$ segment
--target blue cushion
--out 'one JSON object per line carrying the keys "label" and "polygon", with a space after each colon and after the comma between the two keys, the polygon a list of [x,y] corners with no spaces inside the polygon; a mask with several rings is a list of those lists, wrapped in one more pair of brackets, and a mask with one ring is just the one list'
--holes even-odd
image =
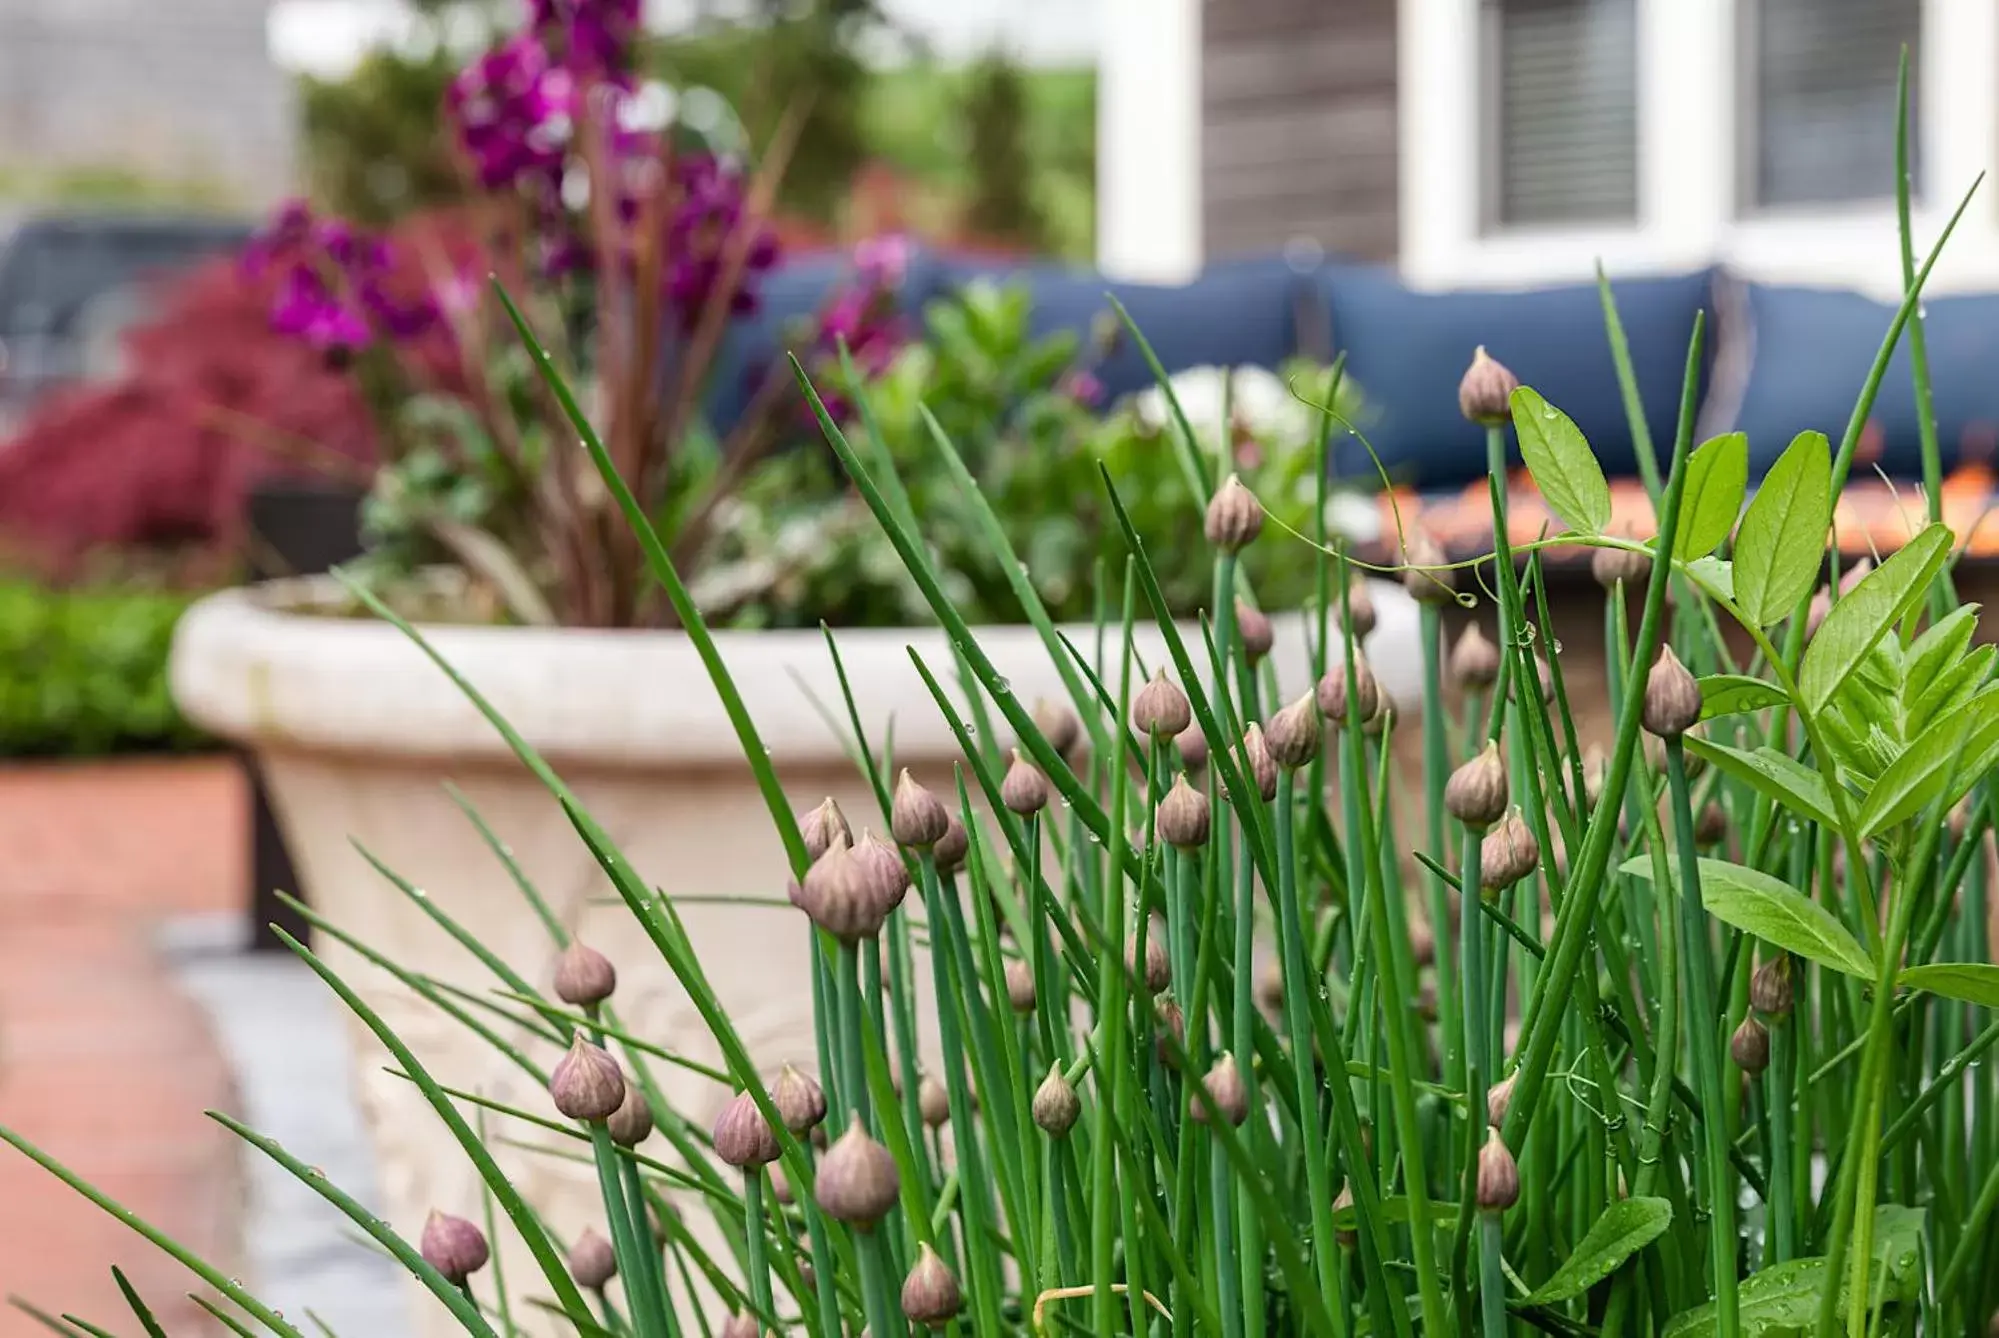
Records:
{"label": "blue cushion", "polygon": [[[1747,309],[1753,353],[1735,426],[1749,434],[1753,477],[1757,477],[1799,431],[1816,428],[1838,442],[1894,313],[1894,307],[1851,292],[1748,283]],[[1988,456],[1999,435],[1999,293],[1927,299],[1924,326],[1943,464],[1947,471],[1966,451]],[[1920,478],[1920,439],[1906,334],[1880,387],[1865,444],[1889,476]]]}
{"label": "blue cushion", "polygon": [[[1027,284],[1031,297],[1030,330],[1037,336],[1069,330],[1086,342],[1099,315],[1114,317],[1106,292],[1122,301],[1169,374],[1202,365],[1253,365],[1274,369],[1298,350],[1295,305],[1301,276],[1280,257],[1261,257],[1214,264],[1185,286],[1112,282],[1091,270],[1049,264],[1016,264],[984,260],[949,260],[942,267],[942,286],[947,292],[979,278]],[[1133,339],[1123,338],[1109,357],[1093,369],[1111,398],[1150,387],[1155,381]]]}
{"label": "blue cushion", "polygon": [[[1331,319],[1334,348],[1343,349],[1366,410],[1361,426],[1394,482],[1427,489],[1462,485],[1487,472],[1483,431],[1460,415],[1456,389],[1479,344],[1578,423],[1610,475],[1636,473],[1635,455],[1594,283],[1523,291],[1416,292],[1381,267],[1331,266],[1321,272],[1320,287]],[[1686,349],[1696,312],[1710,301],[1711,271],[1613,283],[1655,449],[1663,453],[1670,445],[1678,409]],[[1362,444],[1348,437],[1335,452],[1335,468],[1343,477],[1372,477],[1375,471]]]}
{"label": "blue cushion", "polygon": [[[709,426],[724,435],[741,419],[761,377],[788,352],[806,353],[800,339],[809,340],[812,332],[805,326],[837,289],[853,277],[852,255],[841,250],[789,256],[763,279],[757,313],[733,321],[715,356],[705,402]],[[935,253],[916,247],[905,272],[901,298],[903,309],[914,314],[936,294],[942,266]]]}

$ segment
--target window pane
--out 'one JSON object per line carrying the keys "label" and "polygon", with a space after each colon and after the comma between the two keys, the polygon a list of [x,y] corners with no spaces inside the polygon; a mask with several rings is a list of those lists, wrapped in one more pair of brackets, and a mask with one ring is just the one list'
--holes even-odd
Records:
{"label": "window pane", "polygon": [[1555,225],[1636,220],[1637,210],[1636,0],[1498,0],[1488,10],[1497,83],[1497,178],[1489,195],[1499,224]]}
{"label": "window pane", "polygon": [[1753,58],[1754,204],[1772,206],[1849,202],[1892,196],[1894,189],[1895,98],[1900,47],[1911,48],[1912,83],[1920,21],[1920,0],[1749,0],[1756,15],[1750,29]]}

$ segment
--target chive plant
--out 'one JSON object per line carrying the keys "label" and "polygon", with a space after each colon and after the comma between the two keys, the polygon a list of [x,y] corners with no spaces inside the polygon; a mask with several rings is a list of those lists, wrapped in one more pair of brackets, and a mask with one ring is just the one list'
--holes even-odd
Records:
{"label": "chive plant", "polygon": [[[1321,541],[1267,532],[1260,502],[1203,449],[1175,403],[1177,466],[1203,483],[1216,613],[1193,628],[1171,621],[1148,555],[1105,479],[1127,558],[1103,580],[1093,654],[1052,625],[1025,578],[1015,589],[1069,689],[1065,701],[1020,702],[945,594],[914,511],[877,443],[845,436],[801,371],[798,382],[828,441],[958,651],[955,664],[916,664],[964,752],[953,787],[930,791],[855,733],[881,812],[793,811],[681,573],[524,319],[500,296],[710,672],[792,865],[793,931],[814,938],[815,1052],[752,1055],[717,1001],[665,888],[647,884],[533,748],[392,611],[547,786],[717,1040],[733,1097],[707,1131],[658,1102],[658,1065],[692,1065],[621,1026],[613,964],[570,937],[490,832],[491,851],[548,924],[553,964],[507,963],[398,882],[494,972],[490,998],[450,991],[316,920],[547,1087],[548,1103],[521,1109],[441,1086],[387,1022],[306,946],[291,945],[373,1032],[461,1145],[485,1185],[483,1224],[439,1212],[425,1224],[386,1223],[263,1135],[215,1117],[345,1213],[478,1338],[548,1330],[638,1338],[786,1333],[1112,1334],[1676,1338],[1793,1332],[1979,1334],[1999,1304],[1999,1067],[1988,860],[1999,803],[1999,683],[1950,577],[1953,538],[1935,509],[1901,548],[1816,600],[1840,481],[1931,266],[1907,246],[1908,287],[1839,444],[1801,433],[1750,493],[1745,438],[1692,439],[1703,328],[1695,325],[1670,457],[1648,469],[1658,524],[1650,540],[1612,532],[1608,483],[1577,425],[1480,349],[1460,398],[1501,464],[1511,439],[1562,529],[1512,548],[1497,485],[1493,553],[1453,566],[1419,536],[1395,566],[1422,602],[1421,773],[1398,785],[1391,749],[1405,717],[1370,673],[1362,565]],[[1580,741],[1573,707],[1593,690],[1548,653],[1545,557],[1580,545],[1603,589],[1608,739]],[[1238,555],[1252,543],[1290,543],[1320,570],[1314,682],[1283,682]],[[595,1167],[603,1218],[561,1241],[486,1153],[488,1129]],[[310,1317],[287,1317],[8,1130],[0,1135],[183,1262],[230,1329],[298,1338]],[[1007,570],[1022,570],[949,439],[934,440]],[[1608,286],[1608,332],[1636,432],[1651,449]],[[534,1269],[500,1284],[492,1234],[518,1235]],[[1439,607],[1469,605],[1475,622],[1446,652]],[[712,1216],[727,1253],[705,1251],[681,1214]],[[934,1028],[942,1071],[919,1071],[912,1038]],[[1140,664],[1134,629],[1155,623],[1167,657]],[[932,973],[936,1016],[916,1017],[915,971]],[[60,1334],[107,1331],[20,1303]],[[984,697],[968,712],[941,685],[953,673]],[[159,1334],[147,1303],[119,1279],[135,1322]],[[1920,406],[1931,402],[1921,342],[1912,361]]]}

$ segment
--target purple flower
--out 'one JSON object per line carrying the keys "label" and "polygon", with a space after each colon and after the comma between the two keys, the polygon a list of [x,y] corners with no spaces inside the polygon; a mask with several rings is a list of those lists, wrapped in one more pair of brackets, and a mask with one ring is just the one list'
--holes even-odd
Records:
{"label": "purple flower", "polygon": [[910,339],[909,325],[900,309],[899,291],[906,277],[913,249],[906,237],[893,235],[867,240],[855,248],[853,280],[839,291],[819,314],[816,344],[829,354],[844,344],[857,367],[869,376],[884,373]]}
{"label": "purple flower", "polygon": [[311,267],[298,264],[287,273],[273,311],[273,326],[280,332],[300,337],[314,348],[330,351],[352,352],[370,343],[371,332],[364,318],[347,303],[334,294]]}
{"label": "purple flower", "polygon": [[446,106],[462,146],[482,186],[493,190],[527,185],[550,191],[559,183],[576,108],[577,84],[572,72],[554,62],[545,46],[533,33],[522,33],[490,50],[459,73],[447,89]]}
{"label": "purple flower", "polygon": [[857,278],[864,286],[899,289],[905,280],[915,248],[906,234],[894,233],[864,240],[855,246],[854,261]]}
{"label": "purple flower", "polygon": [[1088,407],[1100,406],[1105,394],[1105,388],[1100,380],[1093,372],[1083,368],[1074,368],[1062,375],[1056,388],[1081,405]]}
{"label": "purple flower", "polygon": [[642,25],[643,0],[529,0],[530,29],[561,51],[565,61],[581,69],[604,71],[623,69],[628,63],[630,48]]}
{"label": "purple flower", "polygon": [[254,235],[242,258],[243,268],[253,277],[260,276],[276,258],[295,249],[309,238],[313,224],[310,205],[303,198],[293,197],[282,202],[275,210],[264,228]]}
{"label": "purple flower", "polygon": [[675,179],[682,196],[668,221],[663,275],[668,297],[684,328],[691,328],[723,282],[724,259],[742,228],[753,227],[735,291],[730,294],[730,310],[745,315],[758,309],[757,281],[776,264],[779,249],[774,234],[762,223],[749,221],[744,212],[744,182],[739,171],[707,154],[691,154],[675,161]]}

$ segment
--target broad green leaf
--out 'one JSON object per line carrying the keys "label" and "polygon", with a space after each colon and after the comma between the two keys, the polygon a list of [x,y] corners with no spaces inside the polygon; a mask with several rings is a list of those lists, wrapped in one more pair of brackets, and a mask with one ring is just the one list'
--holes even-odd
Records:
{"label": "broad green leaf", "polygon": [[1908,727],[1917,733],[1926,728],[1941,715],[1955,711],[1968,703],[1989,678],[1995,656],[1999,656],[1999,648],[1989,643],[1976,647],[1938,675],[1907,707]]}
{"label": "broad green leaf", "polygon": [[[1875,970],[1865,950],[1827,909],[1775,878],[1758,870],[1720,860],[1703,858],[1697,861],[1702,903],[1711,915],[1740,930],[1826,967],[1871,980]],[[1630,858],[1622,868],[1624,874],[1650,880],[1653,866],[1649,855]]]}
{"label": "broad green leaf", "polygon": [[[1803,1338],[1815,1330],[1820,1297],[1827,1282],[1827,1260],[1812,1257],[1764,1268],[1742,1280],[1739,1290],[1739,1332],[1743,1338]],[[1921,1281],[1919,1247],[1922,1228],[1922,1211],[1885,1203],[1876,1209],[1877,1240],[1869,1262],[1870,1294],[1874,1304],[1913,1304]],[[1717,1331],[1716,1305],[1712,1301],[1673,1316],[1663,1331],[1662,1338],[1715,1338]]]}
{"label": "broad green leaf", "polygon": [[1673,1218],[1671,1204],[1664,1198],[1640,1197],[1614,1201],[1596,1221],[1559,1269],[1526,1299],[1529,1304],[1549,1305],[1575,1298],[1611,1274],[1665,1231]]}
{"label": "broad green leaf", "polygon": [[[1999,689],[1980,694],[1964,706],[1932,724],[1880,772],[1862,804],[1858,817],[1859,836],[1865,840],[1884,828],[1911,817],[1962,780],[1965,789],[1999,757]],[[1955,802],[1959,793],[1949,793],[1945,802]]]}
{"label": "broad green leaf", "polygon": [[1512,417],[1523,458],[1534,483],[1551,510],[1573,530],[1600,535],[1608,525],[1611,514],[1610,492],[1605,476],[1584,435],[1574,422],[1530,387],[1521,386],[1511,396]]}
{"label": "broad green leaf", "polygon": [[1930,525],[1835,602],[1805,650],[1798,677],[1801,707],[1812,714],[1821,710],[1867,653],[1921,599],[1950,553],[1951,531],[1941,523]]}
{"label": "broad green leaf", "polygon": [[[1741,1282],[1738,1293],[1739,1333],[1746,1338],[1780,1338],[1810,1332],[1816,1321],[1819,1299],[1825,1283],[1828,1263],[1820,1257],[1793,1261],[1760,1270]],[[1663,1338],[1714,1338],[1718,1331],[1716,1305],[1713,1301],[1675,1315],[1663,1331]]]}
{"label": "broad green leaf", "polygon": [[1939,963],[1908,968],[1899,974],[1897,983],[1911,989],[1919,989],[1951,998],[1987,1007],[1999,1008],[1999,966],[1980,963]]}
{"label": "broad green leaf", "polygon": [[1970,644],[1976,625],[1979,605],[1965,603],[1924,631],[1908,648],[1906,677],[1908,698],[1913,701],[1941,674],[1961,660]]}
{"label": "broad green leaf", "polygon": [[1835,830],[1839,824],[1832,800],[1821,775],[1785,754],[1765,747],[1749,752],[1690,735],[1682,739],[1687,749],[1806,819]]}
{"label": "broad green leaf", "polygon": [[1736,602],[1746,617],[1759,626],[1767,626],[1789,615],[1813,587],[1823,557],[1831,517],[1830,454],[1827,438],[1820,431],[1800,433],[1765,475],[1742,521],[1734,547]]}
{"label": "broad green leaf", "polygon": [[1685,573],[1711,597],[1731,603],[1734,599],[1733,563],[1710,554],[1684,564]]}
{"label": "broad green leaf", "polygon": [[1702,558],[1721,544],[1735,527],[1746,489],[1748,466],[1748,446],[1746,433],[1732,432],[1713,438],[1696,449],[1689,460],[1680,524],[1674,541],[1674,557],[1684,562]]}
{"label": "broad green leaf", "polygon": [[1782,690],[1773,684],[1747,676],[1723,673],[1706,676],[1699,680],[1702,703],[1700,718],[1704,720],[1722,716],[1747,712],[1785,703],[1788,699]]}

